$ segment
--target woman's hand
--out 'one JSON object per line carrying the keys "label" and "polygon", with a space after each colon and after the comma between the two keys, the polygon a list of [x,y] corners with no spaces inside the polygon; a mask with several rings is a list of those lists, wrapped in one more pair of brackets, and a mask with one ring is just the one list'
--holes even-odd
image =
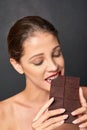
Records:
{"label": "woman's hand", "polygon": [[[54,100],[54,98],[51,98],[40,110],[34,119],[32,125],[33,130],[54,130],[58,127],[64,123],[64,121],[68,116],[69,115],[64,115],[58,116],[58,114],[61,114],[65,112],[65,109],[61,108],[62,109],[50,110],[49,112],[48,108]],[[57,117],[54,117],[55,116]]]}
{"label": "woman's hand", "polygon": [[73,116],[78,115],[78,119],[74,120],[73,123],[76,124],[81,124],[79,125],[80,129],[81,130],[87,130],[87,103],[83,95],[83,93],[82,88],[79,89],[80,101],[82,106],[83,107],[79,108],[71,113]]}

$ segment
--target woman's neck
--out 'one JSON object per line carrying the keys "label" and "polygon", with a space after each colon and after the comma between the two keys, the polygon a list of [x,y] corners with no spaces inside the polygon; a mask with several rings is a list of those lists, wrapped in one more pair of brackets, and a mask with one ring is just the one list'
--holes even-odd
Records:
{"label": "woman's neck", "polygon": [[47,100],[48,102],[49,96],[49,92],[45,90],[31,87],[27,86],[26,87],[25,89],[22,93],[22,94],[24,97],[25,99],[26,97],[26,100],[32,103],[38,104],[42,104],[46,102]]}

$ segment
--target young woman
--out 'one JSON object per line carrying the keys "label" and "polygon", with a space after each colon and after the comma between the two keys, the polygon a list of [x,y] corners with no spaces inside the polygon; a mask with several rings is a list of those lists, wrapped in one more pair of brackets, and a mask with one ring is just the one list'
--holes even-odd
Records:
{"label": "young woman", "polygon": [[[50,105],[54,100],[54,98],[49,99],[49,93],[51,84],[51,80],[60,75],[64,75],[64,60],[59,41],[58,37],[58,33],[57,31],[51,23],[40,17],[36,16],[27,16],[17,21],[12,27],[9,32],[8,37],[8,49],[10,56],[10,62],[17,72],[18,72],[25,75],[26,81],[25,89],[23,91],[16,95],[1,102],[0,103],[0,129],[3,130],[54,130],[64,123],[64,120],[67,119],[68,115],[62,114],[64,115],[60,116],[61,113],[64,113],[65,109],[63,108],[55,110],[48,111],[48,108]],[[85,98],[84,99],[82,91],[80,88],[80,98],[82,106],[82,107],[78,109],[73,112],[72,113],[73,116],[78,115],[78,119],[73,122],[74,124],[78,124],[79,122],[79,127],[84,129],[85,130],[86,130],[87,126],[87,117],[86,110],[87,112],[86,106],[87,106]],[[57,115],[57,117],[49,118],[55,115]]]}

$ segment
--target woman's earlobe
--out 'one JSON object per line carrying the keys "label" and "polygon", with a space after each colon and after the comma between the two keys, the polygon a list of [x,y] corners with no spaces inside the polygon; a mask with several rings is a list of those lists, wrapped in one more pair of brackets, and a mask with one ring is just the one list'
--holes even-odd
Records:
{"label": "woman's earlobe", "polygon": [[19,63],[15,60],[16,59],[10,58],[10,62],[13,67],[18,73],[23,74],[24,73],[23,70],[22,65],[21,67],[20,63]]}

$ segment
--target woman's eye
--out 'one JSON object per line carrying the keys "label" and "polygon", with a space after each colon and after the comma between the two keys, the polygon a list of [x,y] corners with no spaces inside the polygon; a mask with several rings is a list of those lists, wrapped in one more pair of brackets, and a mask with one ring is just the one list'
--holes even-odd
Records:
{"label": "woman's eye", "polygon": [[58,57],[62,54],[61,51],[58,50],[56,51],[51,55],[54,57]]}
{"label": "woman's eye", "polygon": [[41,61],[35,62],[33,62],[33,64],[38,66],[42,64],[43,63],[42,59]]}

